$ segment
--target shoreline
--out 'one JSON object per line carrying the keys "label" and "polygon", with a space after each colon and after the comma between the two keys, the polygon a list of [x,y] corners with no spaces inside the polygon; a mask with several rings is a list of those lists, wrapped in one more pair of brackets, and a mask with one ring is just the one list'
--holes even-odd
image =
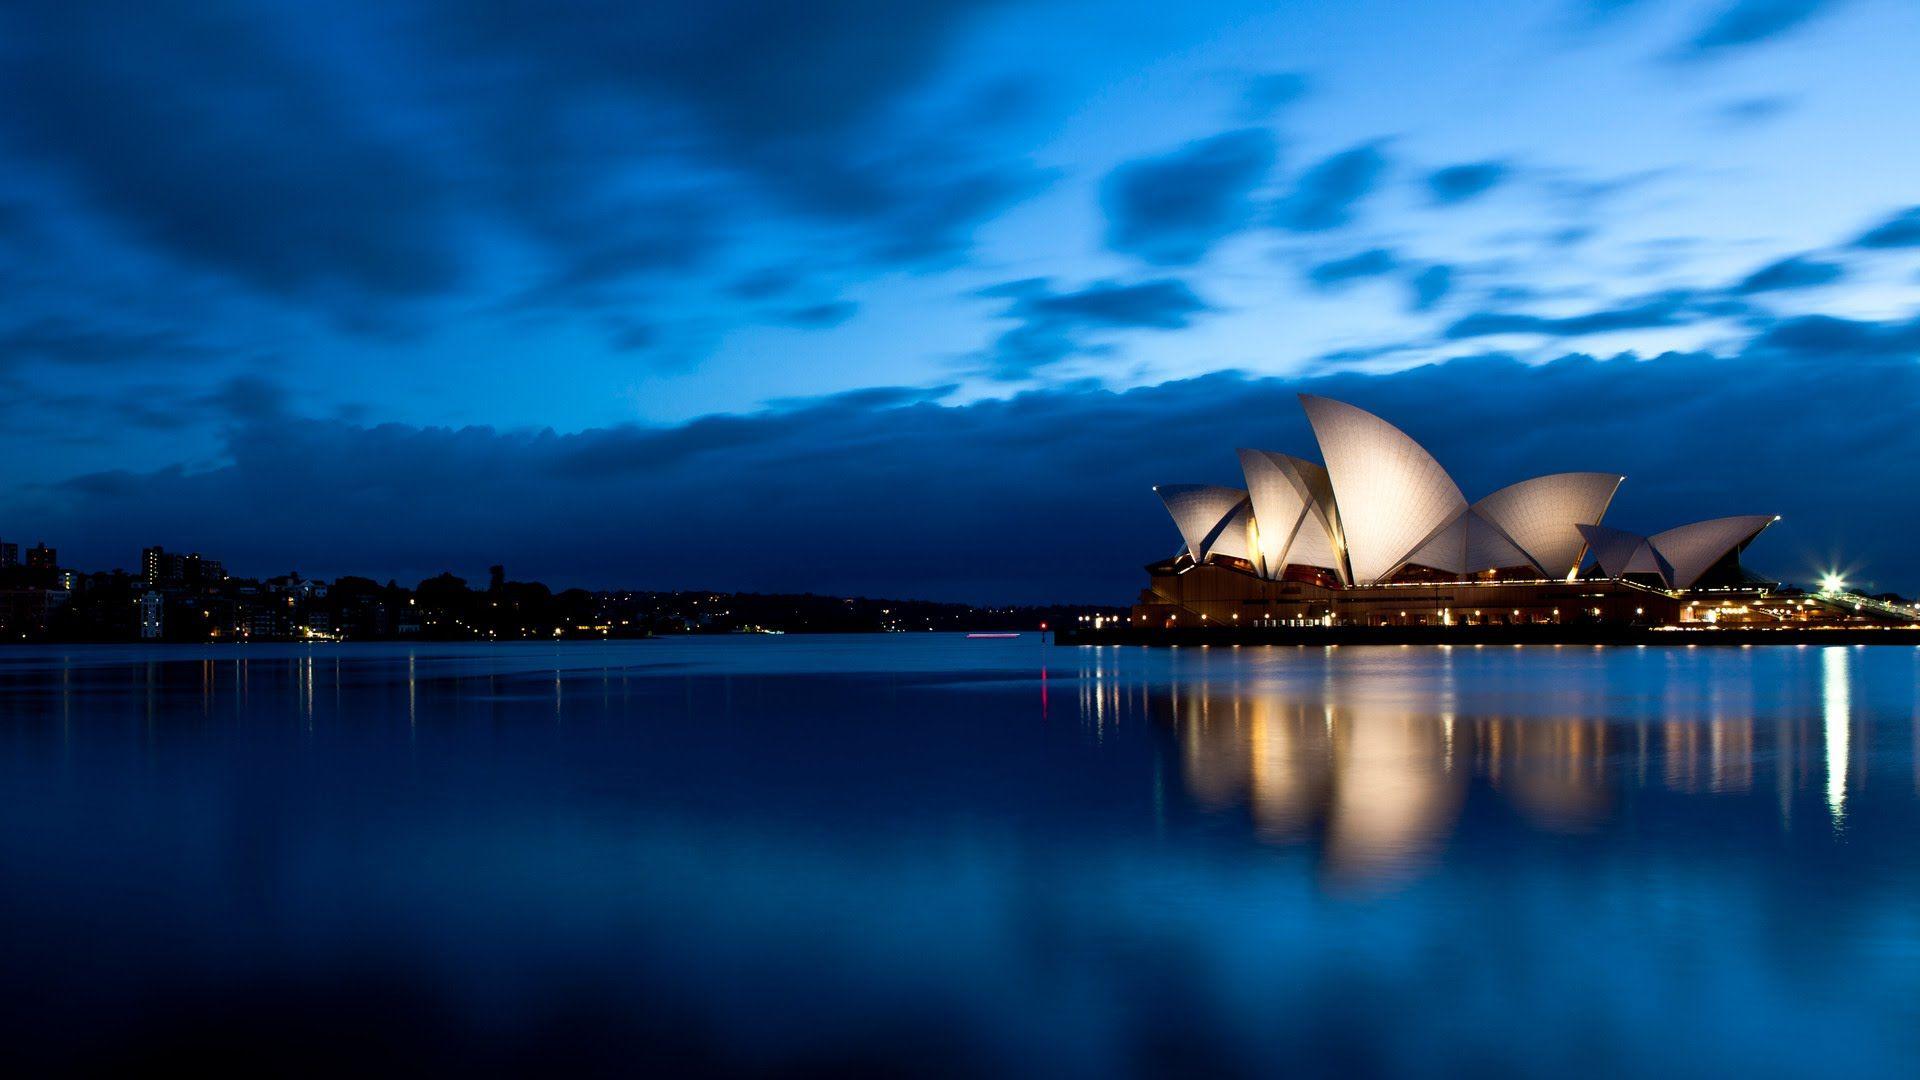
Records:
{"label": "shoreline", "polygon": [[1489,645],[1686,646],[1730,646],[1897,645],[1920,648],[1920,627],[1756,628],[1665,628],[1630,626],[1557,624],[1530,626],[1399,627],[1181,628],[1177,629],[1061,628],[1055,633],[1055,644],[1079,646],[1287,645],[1294,646],[1375,645],[1384,646],[1423,645],[1485,646]]}

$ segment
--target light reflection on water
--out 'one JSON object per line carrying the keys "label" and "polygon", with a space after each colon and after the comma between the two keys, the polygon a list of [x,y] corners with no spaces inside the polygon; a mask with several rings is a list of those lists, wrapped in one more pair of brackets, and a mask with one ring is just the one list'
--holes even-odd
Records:
{"label": "light reflection on water", "polygon": [[591,647],[0,651],[0,963],[10,974],[4,1034],[30,1064],[107,1066],[214,1045],[272,1063],[286,1042],[320,1042],[324,1066],[376,1045],[420,1066],[620,1066],[669,1057],[681,1071],[1267,1072],[1897,1071],[1920,1047],[1920,851],[1920,649],[1069,649],[934,637],[664,641]]}
{"label": "light reflection on water", "polygon": [[1751,792],[1758,770],[1772,773],[1783,827],[1792,821],[1791,791],[1803,780],[1808,755],[1823,759],[1826,806],[1835,832],[1845,827],[1851,721],[1849,675],[1853,647],[1819,650],[1820,745],[1809,748],[1807,724],[1783,718],[1757,735],[1753,684],[1710,676],[1699,685],[1671,680],[1661,690],[1662,717],[1610,715],[1613,682],[1554,686],[1550,702],[1562,713],[1457,718],[1456,663],[1451,649],[1428,654],[1433,663],[1406,672],[1324,664],[1312,696],[1293,685],[1197,678],[1136,695],[1124,690],[1099,657],[1083,672],[1082,709],[1098,727],[1159,717],[1178,735],[1185,783],[1197,805],[1214,811],[1245,803],[1260,839],[1278,842],[1321,840],[1326,867],[1335,879],[1389,881],[1412,872],[1446,841],[1470,778],[1482,780],[1540,830],[1592,830],[1608,818],[1618,784],[1646,785],[1650,777],[1678,794]]}
{"label": "light reflection on water", "polygon": [[1836,828],[1844,824],[1846,809],[1846,793],[1851,721],[1849,678],[1850,648],[1831,647],[1822,650],[1823,719],[1826,750],[1826,794],[1828,806]]}

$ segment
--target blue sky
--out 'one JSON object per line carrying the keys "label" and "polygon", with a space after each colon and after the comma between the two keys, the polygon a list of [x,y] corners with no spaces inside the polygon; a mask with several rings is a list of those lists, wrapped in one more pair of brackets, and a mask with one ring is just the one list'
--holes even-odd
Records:
{"label": "blue sky", "polygon": [[244,572],[480,573],[490,561],[561,584],[815,589],[1004,600],[1125,599],[1174,538],[1144,484],[1233,480],[1234,445],[1307,448],[1292,392],[1331,388],[1423,437],[1475,495],[1550,467],[1614,469],[1629,475],[1609,523],[1650,530],[1718,512],[1784,513],[1749,561],[1791,580],[1835,564],[1888,588],[1920,589],[1911,546],[1920,313],[1919,7],[1899,0],[1523,0],[1171,5],[856,2],[665,4],[404,2],[0,5],[0,538],[54,542],[78,566],[130,565],[145,542],[204,549]]}

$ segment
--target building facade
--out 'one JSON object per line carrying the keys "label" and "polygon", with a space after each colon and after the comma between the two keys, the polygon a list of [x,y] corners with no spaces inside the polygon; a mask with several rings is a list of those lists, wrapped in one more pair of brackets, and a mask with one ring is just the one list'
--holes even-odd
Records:
{"label": "building facade", "polygon": [[1518,481],[1471,502],[1433,455],[1388,421],[1349,404],[1301,394],[1322,461],[1265,450],[1238,450],[1246,488],[1181,483],[1155,487],[1181,537],[1177,554],[1147,567],[1150,580],[1129,621],[1150,626],[1443,626],[1596,623],[1657,626],[1695,623],[1776,625],[1806,620],[1823,610],[1745,572],[1738,555],[1778,517],[1758,515],[1718,518],[1643,536],[1600,524],[1624,476],[1601,472],[1559,473]]}

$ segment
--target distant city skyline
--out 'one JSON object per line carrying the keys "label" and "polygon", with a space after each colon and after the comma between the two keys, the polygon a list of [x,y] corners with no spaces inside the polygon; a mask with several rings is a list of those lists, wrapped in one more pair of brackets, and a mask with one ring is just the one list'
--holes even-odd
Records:
{"label": "distant city skyline", "polygon": [[1302,445],[1294,392],[1322,393],[1397,419],[1474,491],[1491,491],[1539,471],[1608,469],[1626,475],[1607,520],[1634,531],[1761,506],[1784,517],[1747,554],[1754,570],[1803,584],[1835,570],[1870,590],[1920,591],[1911,462],[1920,457],[1920,176],[1909,130],[1920,105],[1920,9],[1899,0],[1483,0],[1195,4],[763,2],[728,0],[691,10],[642,5],[225,0],[191,8],[34,5],[0,13],[0,461],[0,538],[53,544],[72,566],[123,566],[148,544],[218,553],[236,570],[417,579],[504,563],[556,586],[818,591],[994,603],[1130,601],[1142,567],[1179,545],[1148,488],[1165,477],[1232,484],[1235,446]]}

